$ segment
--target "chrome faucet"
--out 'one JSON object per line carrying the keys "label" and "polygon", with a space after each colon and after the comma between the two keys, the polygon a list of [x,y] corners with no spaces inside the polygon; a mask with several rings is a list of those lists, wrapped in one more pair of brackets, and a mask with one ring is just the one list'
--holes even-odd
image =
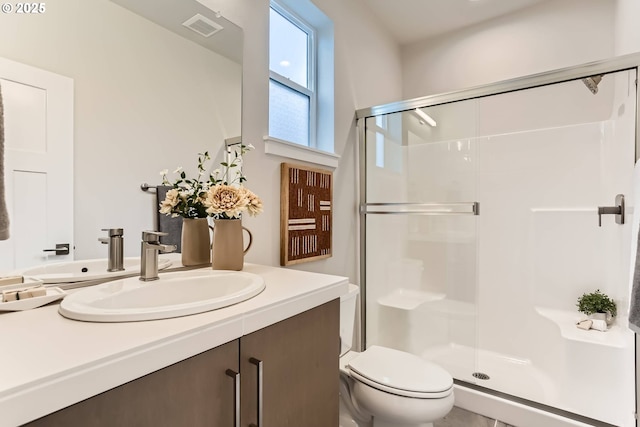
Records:
{"label": "chrome faucet", "polygon": [[142,231],[140,273],[140,280],[145,281],[151,281],[159,279],[158,274],[158,251],[171,252],[176,250],[178,246],[170,245],[160,244],[159,239],[162,235],[166,237],[167,233],[154,231]]}
{"label": "chrome faucet", "polygon": [[108,238],[99,238],[98,240],[102,243],[108,245],[108,266],[107,271],[111,272],[116,271],[124,271],[123,258],[123,228],[112,228],[110,229],[101,229],[108,232]]}

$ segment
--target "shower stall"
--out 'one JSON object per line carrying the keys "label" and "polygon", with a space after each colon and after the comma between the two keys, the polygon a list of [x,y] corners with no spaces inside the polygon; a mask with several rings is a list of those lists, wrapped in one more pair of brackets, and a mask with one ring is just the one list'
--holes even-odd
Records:
{"label": "shower stall", "polygon": [[[407,351],[437,363],[449,371],[456,381],[456,404],[520,427],[585,426],[635,426],[636,396],[635,336],[627,327],[630,281],[634,197],[633,185],[638,116],[636,78],[640,57],[628,56],[481,87],[369,108],[357,111],[359,133],[362,320],[363,347],[378,344]],[[598,289],[616,300],[619,314],[606,332],[578,329],[577,298]],[[625,218],[613,214],[623,198]]]}

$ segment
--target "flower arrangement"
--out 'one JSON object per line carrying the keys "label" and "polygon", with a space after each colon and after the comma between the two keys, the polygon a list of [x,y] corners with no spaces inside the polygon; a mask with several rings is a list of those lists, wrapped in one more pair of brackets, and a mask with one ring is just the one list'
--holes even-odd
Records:
{"label": "flower arrangement", "polygon": [[240,151],[228,152],[230,159],[220,163],[222,169],[217,169],[205,177],[206,171],[206,164],[211,158],[207,151],[198,154],[198,175],[195,179],[189,178],[180,166],[173,172],[179,176],[172,183],[167,179],[168,169],[160,172],[163,184],[174,187],[167,192],[165,199],[160,203],[160,213],[174,217],[181,216],[185,218],[205,218],[210,216],[216,219],[238,219],[245,211],[250,215],[254,216],[263,211],[262,201],[258,196],[242,185],[246,180],[239,167],[241,156],[254,148],[251,144],[247,145],[240,145]]}

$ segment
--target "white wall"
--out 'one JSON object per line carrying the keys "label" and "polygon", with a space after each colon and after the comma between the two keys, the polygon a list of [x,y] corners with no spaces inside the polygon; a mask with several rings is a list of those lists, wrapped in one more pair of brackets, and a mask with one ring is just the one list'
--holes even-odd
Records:
{"label": "white wall", "polygon": [[197,152],[207,150],[216,152],[226,138],[240,135],[241,70],[239,65],[178,36],[106,0],[79,1],[61,0],[47,5],[47,10],[42,16],[0,14],[0,56],[73,78],[75,83],[74,111],[74,177],[76,258],[106,257],[106,246],[99,244],[97,238],[103,235],[102,228],[121,227],[125,228],[125,251],[128,256],[138,256],[141,230],[153,229],[156,208],[154,194],[142,192],[139,187],[143,182],[160,184],[159,170],[183,166],[188,170],[196,170]]}
{"label": "white wall", "polygon": [[[612,0],[554,0],[541,3],[523,10],[429,40],[404,46],[402,50],[403,72],[403,99],[451,91],[607,58],[614,54],[614,21],[616,1]],[[633,0],[624,0],[632,7]],[[629,26],[633,26],[630,19]]]}
{"label": "white wall", "polygon": [[640,52],[640,25],[637,24],[640,17],[640,3],[636,0],[616,0],[615,27],[615,55],[622,55],[631,53]]}
{"label": "white wall", "polygon": [[[334,172],[333,255],[330,259],[295,265],[289,268],[348,276],[353,281],[357,281],[357,218],[358,196],[355,182],[357,177],[355,111],[360,108],[395,101],[401,98],[401,77],[399,48],[381,31],[371,14],[367,13],[360,0],[345,2],[341,0],[315,0],[314,4],[333,20],[335,33],[335,152],[342,157]],[[245,157],[245,169],[248,180],[246,185],[263,198],[265,211],[257,217],[243,219],[244,225],[251,229],[254,236],[253,246],[246,256],[246,261],[270,265],[279,265],[280,175],[280,162],[297,162],[287,158],[264,154],[262,140],[268,129],[268,0],[242,0],[248,8],[222,9],[223,13],[245,29],[245,43],[243,85],[243,140],[256,146],[256,150]]]}

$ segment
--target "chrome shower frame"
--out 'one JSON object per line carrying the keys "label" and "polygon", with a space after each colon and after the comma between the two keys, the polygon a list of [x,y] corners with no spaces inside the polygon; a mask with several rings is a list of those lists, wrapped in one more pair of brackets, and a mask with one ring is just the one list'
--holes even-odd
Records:
{"label": "chrome shower frame", "polygon": [[[360,310],[360,350],[366,349],[366,297],[367,293],[365,260],[366,256],[366,209],[362,209],[366,204],[366,159],[364,155],[366,129],[365,124],[366,118],[380,115],[403,112],[414,109],[502,94],[601,75],[606,79],[606,74],[629,70],[636,70],[635,162],[640,154],[640,92],[638,88],[638,74],[640,70],[640,55],[636,53],[530,75],[466,89],[416,98],[356,110],[357,142],[358,147],[357,154],[359,169],[358,179],[360,212],[359,217],[358,237],[360,242],[359,249],[359,278],[361,299]],[[636,383],[636,421],[640,409],[640,343],[636,334],[635,338],[636,362],[635,371]],[[551,409],[542,405],[543,410]],[[564,415],[563,411],[557,411]]]}

